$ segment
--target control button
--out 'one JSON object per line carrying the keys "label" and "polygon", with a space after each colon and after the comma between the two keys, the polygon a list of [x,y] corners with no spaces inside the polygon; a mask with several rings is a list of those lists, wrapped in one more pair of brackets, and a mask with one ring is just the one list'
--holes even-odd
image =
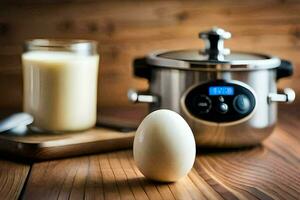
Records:
{"label": "control button", "polygon": [[201,114],[202,113],[208,113],[210,111],[211,107],[211,100],[208,96],[204,95],[199,95],[201,96],[196,97],[194,105],[196,108],[197,112]]}
{"label": "control button", "polygon": [[249,111],[251,106],[250,107],[250,102],[249,98],[245,95],[239,95],[234,98],[233,105],[236,111],[240,113],[240,114],[244,114],[248,112]]}
{"label": "control button", "polygon": [[228,105],[226,103],[222,103],[218,105],[218,110],[219,112],[224,114],[225,113],[228,111]]}
{"label": "control button", "polygon": [[219,100],[220,102],[224,102],[224,97],[223,96],[219,96]]}

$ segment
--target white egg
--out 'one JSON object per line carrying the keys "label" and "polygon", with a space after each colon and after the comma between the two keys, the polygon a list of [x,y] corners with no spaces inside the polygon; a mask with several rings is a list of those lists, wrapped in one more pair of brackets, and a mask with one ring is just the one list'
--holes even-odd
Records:
{"label": "white egg", "polygon": [[188,174],[194,164],[196,153],[196,146],[193,134],[189,126],[181,116],[175,112],[163,109],[162,110],[158,110],[151,113],[142,121],[137,130],[134,140],[133,150],[135,162],[138,168],[144,176],[150,179],[158,181],[173,182]]}

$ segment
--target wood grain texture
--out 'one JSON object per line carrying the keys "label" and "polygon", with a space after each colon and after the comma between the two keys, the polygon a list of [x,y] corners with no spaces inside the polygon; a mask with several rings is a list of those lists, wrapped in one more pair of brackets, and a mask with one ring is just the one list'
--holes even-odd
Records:
{"label": "wood grain texture", "polygon": [[101,59],[100,64],[99,93],[98,100],[100,106],[128,105],[126,94],[127,89],[131,87],[142,89],[147,88],[147,81],[132,77],[131,63],[135,57],[142,56],[154,50],[161,49],[203,48],[203,43],[197,37],[198,31],[208,29],[216,25],[223,27],[233,33],[233,38],[224,45],[228,47],[245,51],[270,53],[291,60],[296,64],[295,77],[291,80],[284,80],[280,82],[280,86],[291,86],[299,89],[300,82],[299,78],[300,74],[298,69],[300,65],[299,49],[300,39],[300,2],[291,0],[286,1],[270,0],[253,1],[249,0],[242,1],[236,0],[214,1],[183,1],[179,0],[165,1],[138,1],[130,0],[96,1],[92,0],[84,1],[46,1],[29,0],[25,1],[3,1],[0,6],[0,90],[4,96],[0,98],[0,107],[21,107],[22,97],[22,84],[20,55],[22,51],[22,44],[25,39],[32,38],[74,38],[93,39],[99,42]]}
{"label": "wood grain texture", "polygon": [[277,128],[274,134],[269,138],[260,146],[244,149],[228,151],[222,150],[216,150],[198,149],[197,157],[193,168],[187,176],[175,183],[159,183],[150,181],[144,178],[137,168],[133,159],[131,150],[60,160],[43,162],[34,164],[24,192],[23,199],[123,199],[295,199],[299,199],[300,195],[300,150],[299,141],[293,142],[291,136],[281,128]]}
{"label": "wood grain texture", "polygon": [[1,158],[0,159],[0,199],[5,200],[17,200],[21,192],[26,179],[29,171],[30,169],[30,165],[18,163],[13,162],[5,160]]}

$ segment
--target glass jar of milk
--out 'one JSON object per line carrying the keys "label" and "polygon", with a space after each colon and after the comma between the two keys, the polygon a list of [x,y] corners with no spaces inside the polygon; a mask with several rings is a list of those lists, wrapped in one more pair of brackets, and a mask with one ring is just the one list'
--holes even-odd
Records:
{"label": "glass jar of milk", "polygon": [[95,41],[81,40],[52,40],[37,39],[25,42],[25,50],[22,56],[23,70],[24,100],[24,111],[30,114],[34,117],[34,122],[31,127],[34,130],[45,132],[63,132],[84,130],[94,126],[96,122],[97,108],[97,90],[98,70],[99,56],[97,52],[97,44]]}

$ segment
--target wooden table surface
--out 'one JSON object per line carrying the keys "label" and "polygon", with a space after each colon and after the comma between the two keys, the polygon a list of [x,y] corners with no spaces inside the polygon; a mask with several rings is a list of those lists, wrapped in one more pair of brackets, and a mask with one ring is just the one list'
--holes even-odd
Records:
{"label": "wooden table surface", "polygon": [[198,149],[197,157],[193,168],[188,176],[175,183],[164,184],[150,181],[144,178],[135,165],[133,159],[131,150],[118,151],[109,153],[62,159],[29,164],[12,161],[0,157],[0,199],[119,199],[245,199],[300,199],[300,136],[299,132],[300,124],[300,117],[299,106],[294,106],[288,110],[280,110],[280,116],[278,125],[275,131],[262,145],[251,148],[237,150],[212,150]]}

